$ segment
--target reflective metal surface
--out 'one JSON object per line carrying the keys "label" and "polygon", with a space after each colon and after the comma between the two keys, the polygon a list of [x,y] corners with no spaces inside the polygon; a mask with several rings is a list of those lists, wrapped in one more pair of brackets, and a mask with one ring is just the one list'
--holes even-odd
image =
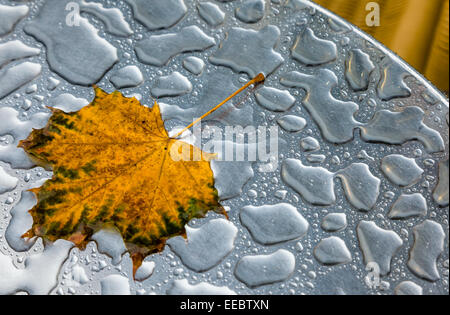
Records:
{"label": "reflective metal surface", "polygon": [[[59,294],[448,294],[448,100],[420,75],[384,47],[342,20],[308,1],[296,0],[238,0],[202,1],[180,0],[72,1],[64,0],[0,1],[0,293]],[[269,173],[265,163],[241,161],[212,162],[217,187],[230,220],[213,213],[189,223],[187,241],[179,237],[170,239],[163,252],[149,256],[133,280],[131,261],[120,236],[107,231],[99,231],[83,252],[65,240],[46,245],[41,239],[25,241],[20,236],[31,227],[32,219],[27,212],[37,202],[28,189],[41,185],[52,174],[35,166],[16,145],[35,128],[43,128],[49,116],[48,106],[75,112],[93,100],[93,83],[111,93],[116,88],[150,106],[158,99],[168,131],[187,124],[207,111],[259,72],[267,76],[266,82],[250,96],[238,98],[225,111],[209,116],[202,126],[279,126],[279,154]]]}

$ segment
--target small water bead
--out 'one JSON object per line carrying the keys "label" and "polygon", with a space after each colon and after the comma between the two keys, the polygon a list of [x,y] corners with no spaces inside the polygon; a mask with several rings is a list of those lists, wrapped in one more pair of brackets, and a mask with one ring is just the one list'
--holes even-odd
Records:
{"label": "small water bead", "polygon": [[445,260],[442,264],[444,268],[449,269],[449,260],[447,260],[449,259]]}
{"label": "small water bead", "polygon": [[343,213],[331,213],[327,215],[323,218],[322,225],[321,225],[324,230],[328,232],[333,232],[340,231],[346,228],[347,226],[347,218],[345,214]]}
{"label": "small water bead", "polygon": [[336,165],[340,165],[341,163],[340,158],[336,155],[334,155],[331,160],[332,163]]}
{"label": "small water bead", "polygon": [[395,184],[401,186],[408,186],[413,184],[419,180],[424,171],[419,167],[414,159],[408,158],[404,156],[396,154],[391,155],[387,156],[382,159],[381,168],[384,174]]}
{"label": "small water bead", "polygon": [[347,46],[350,42],[350,38],[346,37],[343,37],[340,42],[342,46]]}
{"label": "small water bead", "polygon": [[307,138],[303,138],[300,142],[300,144],[304,151],[315,151],[320,149],[320,145],[317,139],[316,139],[312,137],[305,137]]}
{"label": "small water bead", "polygon": [[402,144],[410,140],[418,140],[424,145],[427,152],[433,153],[443,151],[445,147],[443,139],[437,131],[426,126],[423,121],[425,113],[421,108],[414,106],[410,106],[399,112],[392,112],[388,110],[381,110],[377,112],[369,123],[360,127],[361,131],[361,136],[364,141],[374,142],[375,141],[390,144]]}
{"label": "small water bead", "polygon": [[279,190],[275,192],[274,196],[277,198],[282,200],[285,199],[288,192],[285,190]]}
{"label": "small water bead", "polygon": [[135,87],[141,84],[144,80],[143,74],[137,66],[127,66],[113,72],[110,78],[111,83],[118,89],[126,88]]}
{"label": "small water bead", "polygon": [[303,245],[299,242],[297,242],[295,246],[295,248],[298,252],[302,252],[304,249]]}
{"label": "small water bead", "polygon": [[36,92],[37,92],[38,88],[39,87],[35,84],[31,84],[33,85],[28,86],[25,91],[26,94],[32,94]]}
{"label": "small water bead", "polygon": [[298,238],[304,235],[308,229],[308,223],[298,211],[296,208],[289,204],[284,203],[273,205],[267,205],[259,207],[250,206],[246,206],[241,210],[240,217],[243,225],[247,227],[251,233],[252,237],[258,242],[264,244],[273,244]]}
{"label": "small water bead", "polygon": [[[181,236],[169,239],[167,243],[171,249],[179,256],[184,265],[195,271],[200,272],[208,270],[216,266],[225,257],[231,252],[234,247],[234,243],[238,230],[232,223],[221,218],[219,219],[214,219],[204,224],[198,228],[192,228],[186,225],[186,231],[188,242]],[[205,249],[208,254],[205,254]]]}
{"label": "small water bead", "polygon": [[373,221],[361,221],[357,227],[357,233],[360,246],[364,256],[364,262],[366,265],[371,262],[375,262],[380,266],[380,275],[387,275],[391,270],[391,262],[395,253],[396,253],[403,244],[402,240],[398,235],[398,234],[391,230],[385,230],[379,227]]}
{"label": "small water bead", "polygon": [[388,215],[389,218],[396,219],[401,219],[419,216],[425,216],[427,212],[427,204],[425,198],[419,193],[412,194],[402,194],[392,206],[391,210]]}
{"label": "small water bead", "polygon": [[250,198],[257,198],[258,194],[256,191],[257,190],[249,190],[247,193]]}
{"label": "small water bead", "polygon": [[[315,75],[311,75],[305,74],[295,71],[285,74],[281,79],[281,84],[289,87],[302,88],[308,90],[308,97],[304,99],[303,104],[309,111],[320,128],[322,132],[323,137],[327,140],[334,143],[343,143],[353,139],[353,129],[358,125],[353,116],[358,109],[358,104],[351,102],[343,102],[334,98],[330,92],[338,84],[338,79],[334,73],[329,70],[322,69]],[[333,117],[329,116],[330,111],[334,113]]]}
{"label": "small water bead", "polygon": [[262,0],[247,0],[247,1],[243,3],[240,7],[236,8],[235,13],[236,17],[243,22],[248,23],[255,23],[262,19],[264,15],[265,6],[265,2]]}
{"label": "small water bead", "polygon": [[214,38],[208,36],[197,26],[192,25],[181,29],[178,33],[174,33],[159,35],[153,35],[148,38],[138,42],[135,48],[138,57],[140,61],[150,65],[159,66],[165,65],[170,59],[183,52],[190,51],[201,51],[214,45],[215,41]]}
{"label": "small water bead", "polygon": [[202,19],[203,19],[210,25],[214,27],[215,27],[223,23],[225,18],[225,13],[221,10],[219,6],[213,3],[209,2],[199,2],[197,5],[198,12]]}
{"label": "small water bead", "polygon": [[[231,68],[237,72],[242,72],[247,73],[250,77],[254,77],[261,72],[268,76],[283,63],[284,58],[273,49],[280,36],[280,32],[279,28],[273,25],[268,25],[257,31],[249,29],[239,28],[233,28],[228,31],[228,36],[221,44],[216,52],[210,57],[210,61],[216,65],[222,65]],[[247,47],[246,54],[240,54],[236,47],[240,46],[242,42],[245,42]],[[262,56],[259,58],[254,58],[254,56]]]}
{"label": "small water bead", "polygon": [[393,199],[395,197],[395,193],[391,191],[386,192],[384,193],[384,197],[388,199]]}
{"label": "small water bead", "polygon": [[[205,65],[204,61],[197,57],[192,56],[185,58],[183,61],[183,67],[187,70],[193,74],[198,75],[199,75],[203,72]],[[203,88],[202,84],[198,84],[197,86],[200,90],[201,89]]]}
{"label": "small water bead", "polygon": [[418,149],[416,149],[415,151],[414,149],[414,153],[413,151],[415,157],[421,157],[423,153],[422,150]]}
{"label": "small water bead", "polygon": [[351,254],[343,240],[334,236],[321,240],[314,250],[314,255],[317,260],[321,263],[325,265],[331,265],[344,264],[349,263],[352,259]]}
{"label": "small water bead", "polygon": [[311,154],[307,155],[307,160],[311,163],[315,163],[320,164],[324,162],[326,158],[326,156],[321,154]]}
{"label": "small water bead", "polygon": [[27,99],[23,101],[21,108],[26,111],[28,111],[32,106],[32,102],[29,100]]}
{"label": "small water bead", "polygon": [[238,263],[235,270],[235,276],[241,281],[251,287],[255,287],[276,282],[284,281],[291,275],[294,270],[295,264],[295,258],[293,254],[285,250],[281,249],[268,255],[244,256]]}
{"label": "small water bead", "polygon": [[437,268],[437,260],[438,258],[444,250],[445,233],[441,225],[431,220],[427,220],[413,228],[414,236],[414,244],[411,250],[408,265],[411,270],[415,275],[433,282],[439,280],[440,278],[439,272]]}

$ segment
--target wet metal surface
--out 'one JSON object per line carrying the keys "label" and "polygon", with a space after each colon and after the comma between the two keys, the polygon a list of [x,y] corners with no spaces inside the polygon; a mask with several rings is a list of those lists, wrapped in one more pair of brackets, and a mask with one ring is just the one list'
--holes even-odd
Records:
{"label": "wet metal surface", "polygon": [[[448,148],[448,100],[416,72],[383,47],[347,23],[310,2],[302,0],[164,0],[85,1],[81,0],[36,0],[24,1],[0,0],[0,294],[203,294],[448,294],[449,267]],[[64,240],[45,245],[41,239],[26,240],[19,237],[31,227],[32,219],[27,212],[37,201],[27,190],[40,185],[53,174],[35,165],[17,145],[35,128],[42,128],[49,118],[48,105],[71,112],[86,106],[93,98],[92,83],[110,92],[116,89],[150,107],[158,100],[169,132],[193,121],[259,72],[267,76],[266,82],[253,93],[238,97],[205,120],[202,126],[206,131],[227,126],[279,126],[279,157],[268,164],[248,161],[212,162],[217,190],[230,219],[213,213],[189,223],[187,238],[171,238],[163,252],[148,256],[133,281],[132,263],[120,236],[112,231],[99,231],[83,252]],[[249,142],[235,146],[250,147]]]}

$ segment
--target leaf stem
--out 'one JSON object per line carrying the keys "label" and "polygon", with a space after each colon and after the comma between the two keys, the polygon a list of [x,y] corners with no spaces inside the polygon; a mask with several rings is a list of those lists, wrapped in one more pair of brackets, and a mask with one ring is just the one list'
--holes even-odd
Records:
{"label": "leaf stem", "polygon": [[189,129],[200,121],[214,112],[229,101],[247,88],[251,85],[253,84],[257,84],[262,82],[265,80],[265,76],[261,73],[260,73],[250,81],[243,86],[219,104],[206,113],[179,132],[173,137],[171,138],[175,139],[182,135],[185,131]]}

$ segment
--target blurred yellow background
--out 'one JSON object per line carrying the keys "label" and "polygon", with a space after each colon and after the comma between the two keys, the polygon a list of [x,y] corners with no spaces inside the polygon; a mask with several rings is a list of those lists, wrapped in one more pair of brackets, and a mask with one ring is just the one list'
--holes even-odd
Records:
{"label": "blurred yellow background", "polygon": [[[312,0],[354,24],[378,40],[400,56],[433,83],[439,89],[448,94],[449,88],[449,0],[378,0],[374,1],[364,0]],[[379,5],[380,26],[367,26],[366,17],[372,10],[366,10],[366,5],[372,1]]]}

